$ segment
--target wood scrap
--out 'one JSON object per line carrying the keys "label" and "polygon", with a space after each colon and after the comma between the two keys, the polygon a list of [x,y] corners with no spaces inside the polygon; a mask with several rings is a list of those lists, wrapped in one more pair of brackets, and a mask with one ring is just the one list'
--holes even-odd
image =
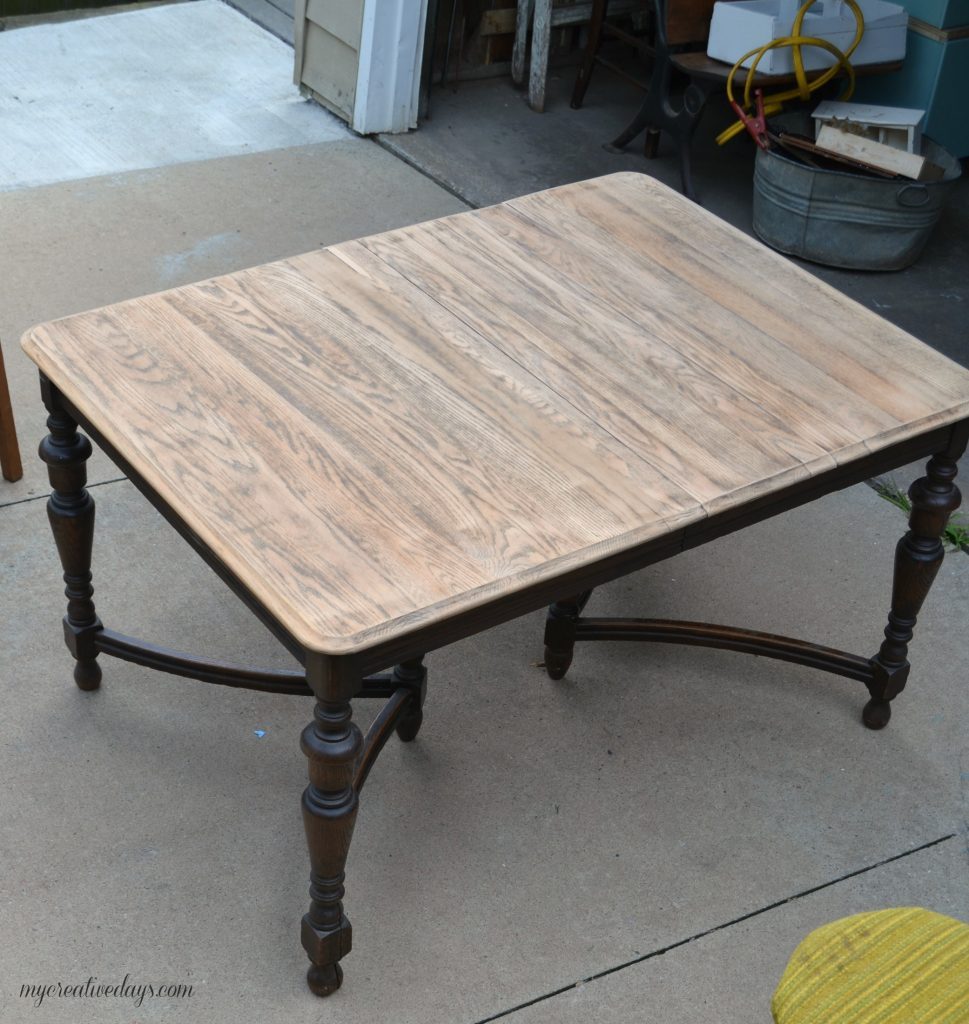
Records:
{"label": "wood scrap", "polygon": [[829,156],[843,158],[884,173],[889,176],[900,176],[916,181],[938,181],[944,177],[944,169],[921,155],[906,152],[868,138],[845,131],[831,124],[824,124],[817,135],[816,149]]}
{"label": "wood scrap", "polygon": [[860,161],[821,148],[807,137],[788,131],[783,131],[777,134],[769,133],[768,138],[801,162],[820,169],[852,172],[884,179],[897,178],[896,174],[869,165]]}

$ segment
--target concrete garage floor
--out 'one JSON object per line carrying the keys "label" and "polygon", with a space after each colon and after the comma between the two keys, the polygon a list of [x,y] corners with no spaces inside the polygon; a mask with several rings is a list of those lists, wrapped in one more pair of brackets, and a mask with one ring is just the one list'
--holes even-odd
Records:
{"label": "concrete garage floor", "polygon": [[[0,1021],[89,1022],[467,1022],[768,1022],[770,994],[794,946],[812,927],[855,911],[916,903],[969,920],[969,701],[966,694],[969,558],[948,557],[926,607],[913,650],[914,676],[887,731],[871,734],[859,724],[863,687],[796,667],[709,650],[611,645],[581,647],[567,680],[553,685],[541,670],[541,612],[433,654],[425,725],[415,745],[388,744],[368,783],[348,866],[347,910],[355,929],[343,990],[323,1003],[306,991],[298,921],[306,906],[307,866],[298,803],[306,772],[297,738],[311,711],[306,700],[205,687],[105,659],[102,691],[87,695],[74,688],[60,634],[61,584],[44,512],[46,482],[32,451],[44,428],[34,373],[14,342],[31,323],[463,208],[452,194],[371,141],[352,139],[72,181],[0,194],[0,325],[25,457],[25,481],[0,485],[0,621],[5,622],[0,729]],[[887,610],[892,549],[905,524],[897,512],[862,485],[601,589],[594,611],[718,620],[796,635],[858,651],[875,650]],[[94,564],[99,612],[116,629],[197,652],[265,665],[287,665],[289,658],[103,457],[90,463],[99,519]],[[494,81],[437,98],[433,124],[393,145],[426,148],[428,169],[477,203],[605,170],[576,143],[542,152],[524,143],[528,112],[505,84]],[[922,266],[870,282],[913,322],[940,286],[965,295],[965,254],[951,255],[966,216],[964,191]],[[21,984],[119,982],[192,984],[189,999],[46,999],[40,1008],[20,997]],[[745,155],[740,150],[723,165],[723,189],[741,200]],[[711,208],[733,210],[713,175],[697,175]],[[463,133],[457,102],[477,110],[479,149]],[[939,316],[939,332],[958,339],[957,321]],[[377,708],[361,701],[356,718],[365,725]],[[501,159],[485,144],[496,137],[509,143]]]}

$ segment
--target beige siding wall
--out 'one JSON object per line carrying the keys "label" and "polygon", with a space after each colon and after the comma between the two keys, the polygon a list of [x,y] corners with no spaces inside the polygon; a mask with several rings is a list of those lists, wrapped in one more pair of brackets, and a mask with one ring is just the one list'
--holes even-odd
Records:
{"label": "beige siding wall", "polygon": [[312,90],[316,97],[342,116],[351,120],[355,94],[364,0],[296,0],[295,9],[297,83],[302,87]]}

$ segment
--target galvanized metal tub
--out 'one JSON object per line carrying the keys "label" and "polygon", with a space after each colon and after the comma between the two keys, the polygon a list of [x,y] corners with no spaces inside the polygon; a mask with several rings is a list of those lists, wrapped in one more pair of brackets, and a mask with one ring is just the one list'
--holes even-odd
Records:
{"label": "galvanized metal tub", "polygon": [[763,242],[784,253],[839,268],[886,271],[903,269],[916,261],[941,214],[954,183],[961,175],[961,163],[944,148],[927,140],[923,154],[946,170],[942,181],[921,183],[871,177],[810,167],[775,151],[757,150],[754,179],[753,230]]}

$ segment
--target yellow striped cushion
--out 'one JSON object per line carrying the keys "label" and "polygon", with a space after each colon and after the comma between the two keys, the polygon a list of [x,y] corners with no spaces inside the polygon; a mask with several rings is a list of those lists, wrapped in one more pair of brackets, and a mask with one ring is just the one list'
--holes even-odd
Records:
{"label": "yellow striped cushion", "polygon": [[772,998],[774,1024],[969,1024],[969,925],[922,908],[897,908],[864,913],[830,923],[812,932],[796,949]]}

